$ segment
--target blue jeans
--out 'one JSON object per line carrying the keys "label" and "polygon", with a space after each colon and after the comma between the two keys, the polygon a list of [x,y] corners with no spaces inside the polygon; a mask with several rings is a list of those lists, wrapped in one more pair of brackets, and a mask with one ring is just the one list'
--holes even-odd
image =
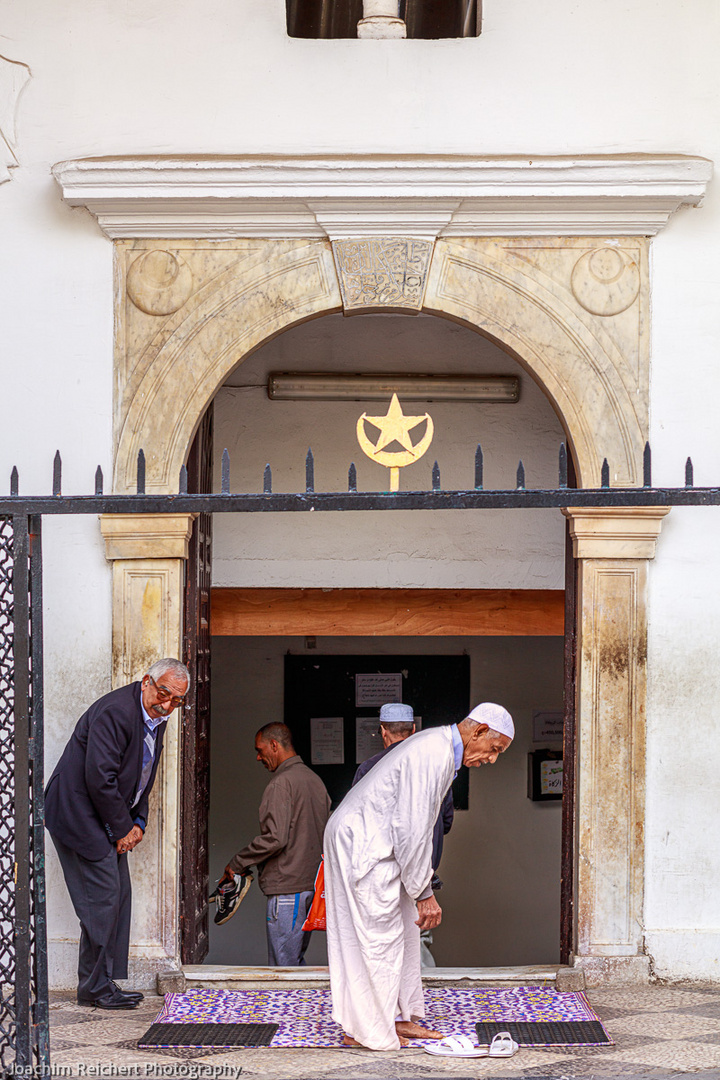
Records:
{"label": "blue jeans", "polygon": [[305,966],[304,955],[310,940],[310,932],[303,931],[302,927],[307,917],[314,894],[313,890],[292,894],[286,894],[271,896],[267,898],[267,927],[268,965],[277,966]]}

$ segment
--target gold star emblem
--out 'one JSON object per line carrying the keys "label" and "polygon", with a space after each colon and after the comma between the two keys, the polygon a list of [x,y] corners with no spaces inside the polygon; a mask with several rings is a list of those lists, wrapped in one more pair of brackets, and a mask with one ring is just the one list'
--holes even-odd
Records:
{"label": "gold star emblem", "polygon": [[370,423],[380,430],[381,434],[375,446],[376,453],[396,441],[406,450],[415,455],[415,448],[408,433],[428,418],[428,413],[421,416],[404,416],[396,393],[394,393],[387,413],[384,417],[363,415],[362,419]]}
{"label": "gold star emblem", "polygon": [[[404,416],[396,393],[394,393],[386,416],[369,416],[363,412],[357,423],[357,437],[363,452],[375,462],[390,468],[390,491],[399,491],[399,469],[420,459],[428,448],[432,440],[434,431],[432,419],[427,413],[420,416]],[[424,421],[427,421],[427,430],[417,444],[413,444],[409,433]],[[366,421],[380,430],[380,436],[374,445],[365,432]],[[399,451],[388,451],[384,448],[396,442],[404,449]]]}

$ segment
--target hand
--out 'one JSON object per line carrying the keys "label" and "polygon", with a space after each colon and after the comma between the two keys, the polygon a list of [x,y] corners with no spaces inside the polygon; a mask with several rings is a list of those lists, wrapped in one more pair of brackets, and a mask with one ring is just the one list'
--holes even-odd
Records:
{"label": "hand", "polygon": [[116,842],[116,848],[118,855],[132,850],[142,841],[144,833],[139,825],[134,825],[127,835]]}
{"label": "hand", "polygon": [[418,900],[417,906],[419,917],[416,921],[416,925],[422,930],[430,930],[435,928],[440,925],[442,918],[442,910],[434,895],[426,899]]}
{"label": "hand", "polygon": [[220,884],[225,880],[234,880],[234,876],[235,876],[234,872],[228,864],[225,869]]}

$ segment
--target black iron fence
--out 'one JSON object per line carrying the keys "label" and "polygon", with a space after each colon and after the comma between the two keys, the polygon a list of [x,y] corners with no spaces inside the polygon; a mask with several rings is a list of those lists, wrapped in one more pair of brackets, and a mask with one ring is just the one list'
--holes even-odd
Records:
{"label": "black iron fence", "polygon": [[559,451],[557,488],[528,489],[522,460],[517,467],[514,487],[501,490],[485,489],[483,451],[478,445],[472,465],[473,486],[463,490],[442,490],[439,463],[432,468],[432,489],[423,491],[359,492],[355,465],[349,467],[347,492],[315,492],[313,452],[307,451],[304,492],[274,493],[271,465],[264,467],[261,493],[232,493],[230,479],[230,459],[226,450],[222,457],[220,493],[188,494],[187,469],[181,468],[177,494],[146,494],[145,459],[142,450],[138,454],[136,494],[105,495],[101,468],[96,471],[93,495],[62,495],[62,463],[58,452],[53,463],[52,496],[21,496],[17,469],[12,470],[9,496],[0,496],[0,1075],[50,1075],[43,813],[43,741],[41,520],[43,515],[192,512],[197,513],[479,509],[720,505],[720,487],[694,487],[692,461],[685,461],[683,487],[653,488],[650,447],[644,448],[643,487],[626,488],[610,487],[608,462],[603,463],[600,488],[568,488],[568,459],[564,444]]}

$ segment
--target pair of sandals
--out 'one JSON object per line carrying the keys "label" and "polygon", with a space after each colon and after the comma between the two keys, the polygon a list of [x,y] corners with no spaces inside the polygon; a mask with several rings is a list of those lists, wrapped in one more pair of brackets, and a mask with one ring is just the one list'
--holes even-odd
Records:
{"label": "pair of sandals", "polygon": [[451,1057],[474,1058],[486,1057],[491,1058],[508,1058],[517,1053],[519,1046],[512,1038],[509,1032],[505,1031],[496,1033],[491,1042],[489,1048],[481,1048],[474,1044],[470,1037],[462,1035],[447,1037],[432,1045],[425,1045],[424,1048],[427,1053],[438,1056]]}

